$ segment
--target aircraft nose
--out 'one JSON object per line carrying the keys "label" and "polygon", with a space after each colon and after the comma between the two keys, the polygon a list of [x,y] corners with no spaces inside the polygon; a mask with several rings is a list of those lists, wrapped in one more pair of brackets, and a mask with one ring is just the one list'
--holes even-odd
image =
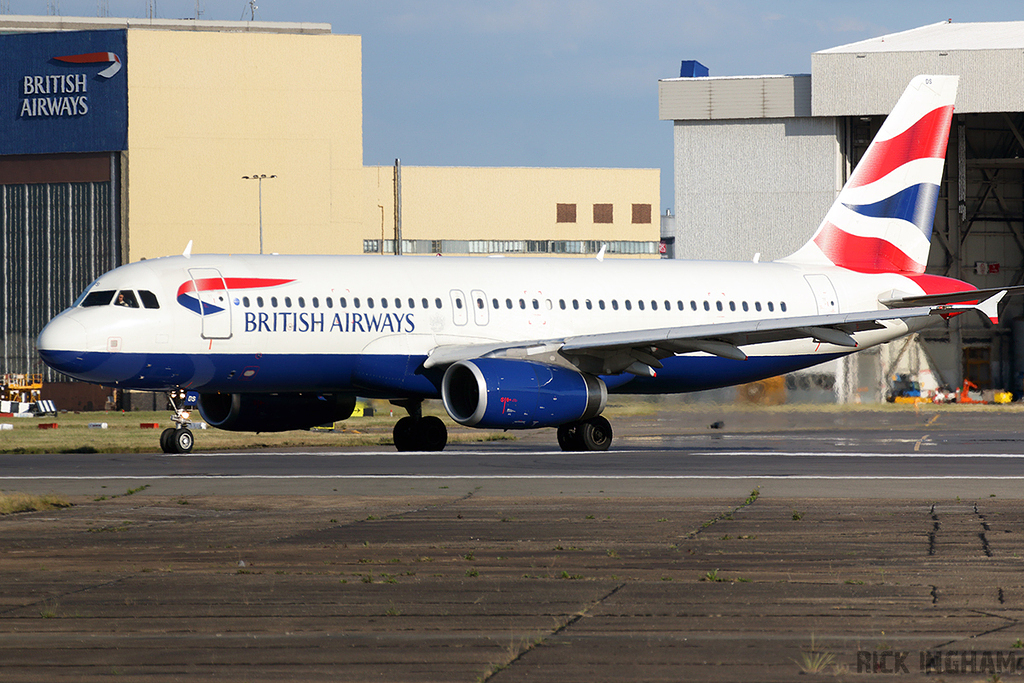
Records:
{"label": "aircraft nose", "polygon": [[74,372],[81,363],[83,353],[87,347],[87,330],[81,323],[66,315],[60,315],[49,322],[43,329],[37,338],[36,343],[40,356],[45,363],[56,370],[64,372]]}

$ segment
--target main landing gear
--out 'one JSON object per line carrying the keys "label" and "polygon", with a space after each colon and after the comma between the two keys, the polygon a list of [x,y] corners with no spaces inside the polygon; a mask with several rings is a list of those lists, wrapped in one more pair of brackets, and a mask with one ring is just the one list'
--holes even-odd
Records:
{"label": "main landing gear", "polygon": [[406,400],[392,401],[393,404],[404,408],[408,411],[409,415],[400,419],[393,428],[393,440],[397,451],[440,451],[445,448],[447,441],[447,429],[442,420],[435,416],[422,416],[422,399],[408,399]]}
{"label": "main landing gear", "polygon": [[557,438],[560,448],[564,451],[607,451],[611,445],[613,434],[611,426],[608,420],[602,416],[597,416],[586,421],[566,424],[557,427]]}
{"label": "main landing gear", "polygon": [[176,390],[168,393],[169,402],[175,410],[171,418],[176,427],[165,429],[160,435],[160,446],[164,453],[188,454],[192,451],[194,443],[194,435],[189,428],[191,424],[190,415],[190,405],[186,399],[186,392],[182,390]]}

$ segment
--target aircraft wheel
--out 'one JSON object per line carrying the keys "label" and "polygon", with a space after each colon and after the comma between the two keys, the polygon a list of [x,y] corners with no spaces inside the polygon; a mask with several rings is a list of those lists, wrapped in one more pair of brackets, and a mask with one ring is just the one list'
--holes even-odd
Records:
{"label": "aircraft wheel", "polygon": [[175,451],[173,441],[173,437],[175,430],[174,428],[167,428],[161,433],[160,440],[161,451],[166,454],[174,453]]}
{"label": "aircraft wheel", "polygon": [[579,425],[580,439],[583,446],[583,450],[592,451],[607,451],[611,444],[613,435],[611,426],[607,419],[602,416],[597,416]]}
{"label": "aircraft wheel", "polygon": [[581,441],[580,423],[571,423],[562,425],[557,428],[557,438],[558,444],[562,451],[567,452],[574,452],[583,450],[583,445]]}
{"label": "aircraft wheel", "polygon": [[423,451],[441,451],[445,448],[447,441],[447,428],[441,419],[435,416],[426,416],[419,421],[418,428],[419,444]]}
{"label": "aircraft wheel", "polygon": [[171,441],[172,441],[176,453],[187,454],[192,451],[194,443],[194,437],[191,431],[186,428],[174,429]]}
{"label": "aircraft wheel", "polygon": [[393,441],[395,446],[398,451],[411,451],[416,450],[417,444],[416,423],[412,417],[407,416],[400,419],[393,428]]}

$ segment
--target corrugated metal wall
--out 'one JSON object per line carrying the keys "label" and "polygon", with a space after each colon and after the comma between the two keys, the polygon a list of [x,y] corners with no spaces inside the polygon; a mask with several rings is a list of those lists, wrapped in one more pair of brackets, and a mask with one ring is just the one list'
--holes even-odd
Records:
{"label": "corrugated metal wall", "polygon": [[35,338],[46,322],[73,302],[76,296],[99,275],[116,265],[117,255],[112,253],[116,241],[111,206],[111,182],[95,182],[0,185],[0,261],[2,265],[0,292],[0,317],[3,333],[0,343],[0,373],[43,372],[46,381],[59,381],[62,377],[44,367],[36,354]]}

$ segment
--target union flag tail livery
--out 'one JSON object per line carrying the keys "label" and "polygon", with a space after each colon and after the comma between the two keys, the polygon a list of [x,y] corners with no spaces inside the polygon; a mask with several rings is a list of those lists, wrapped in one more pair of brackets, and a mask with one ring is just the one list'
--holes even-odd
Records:
{"label": "union flag tail livery", "polygon": [[913,79],[886,120],[811,240],[800,250],[783,261],[816,264],[830,264],[864,273],[923,273],[926,265],[958,81],[958,76],[922,76]]}
{"label": "union flag tail livery", "polygon": [[440,399],[450,419],[468,427],[508,430],[554,427],[562,450],[606,450],[612,442],[612,427],[602,414],[610,393],[649,394],[689,392],[749,382],[809,367],[896,339],[969,309],[995,320],[1000,299],[1016,288],[978,290],[966,282],[924,273],[956,88],[955,76],[919,76],[910,84],[810,242],[789,258],[769,263],[665,260],[191,254],[129,263],[99,277],[74,304],[44,327],[36,342],[42,360],[55,369],[78,379],[120,388],[168,392],[176,410],[159,443],[165,452],[189,452],[194,444],[189,419],[193,404],[211,426],[229,430],[265,432],[307,428],[349,417],[357,396],[390,400],[410,413],[393,425],[394,446],[399,450],[441,450],[448,440],[445,423],[421,410],[424,399]]}

